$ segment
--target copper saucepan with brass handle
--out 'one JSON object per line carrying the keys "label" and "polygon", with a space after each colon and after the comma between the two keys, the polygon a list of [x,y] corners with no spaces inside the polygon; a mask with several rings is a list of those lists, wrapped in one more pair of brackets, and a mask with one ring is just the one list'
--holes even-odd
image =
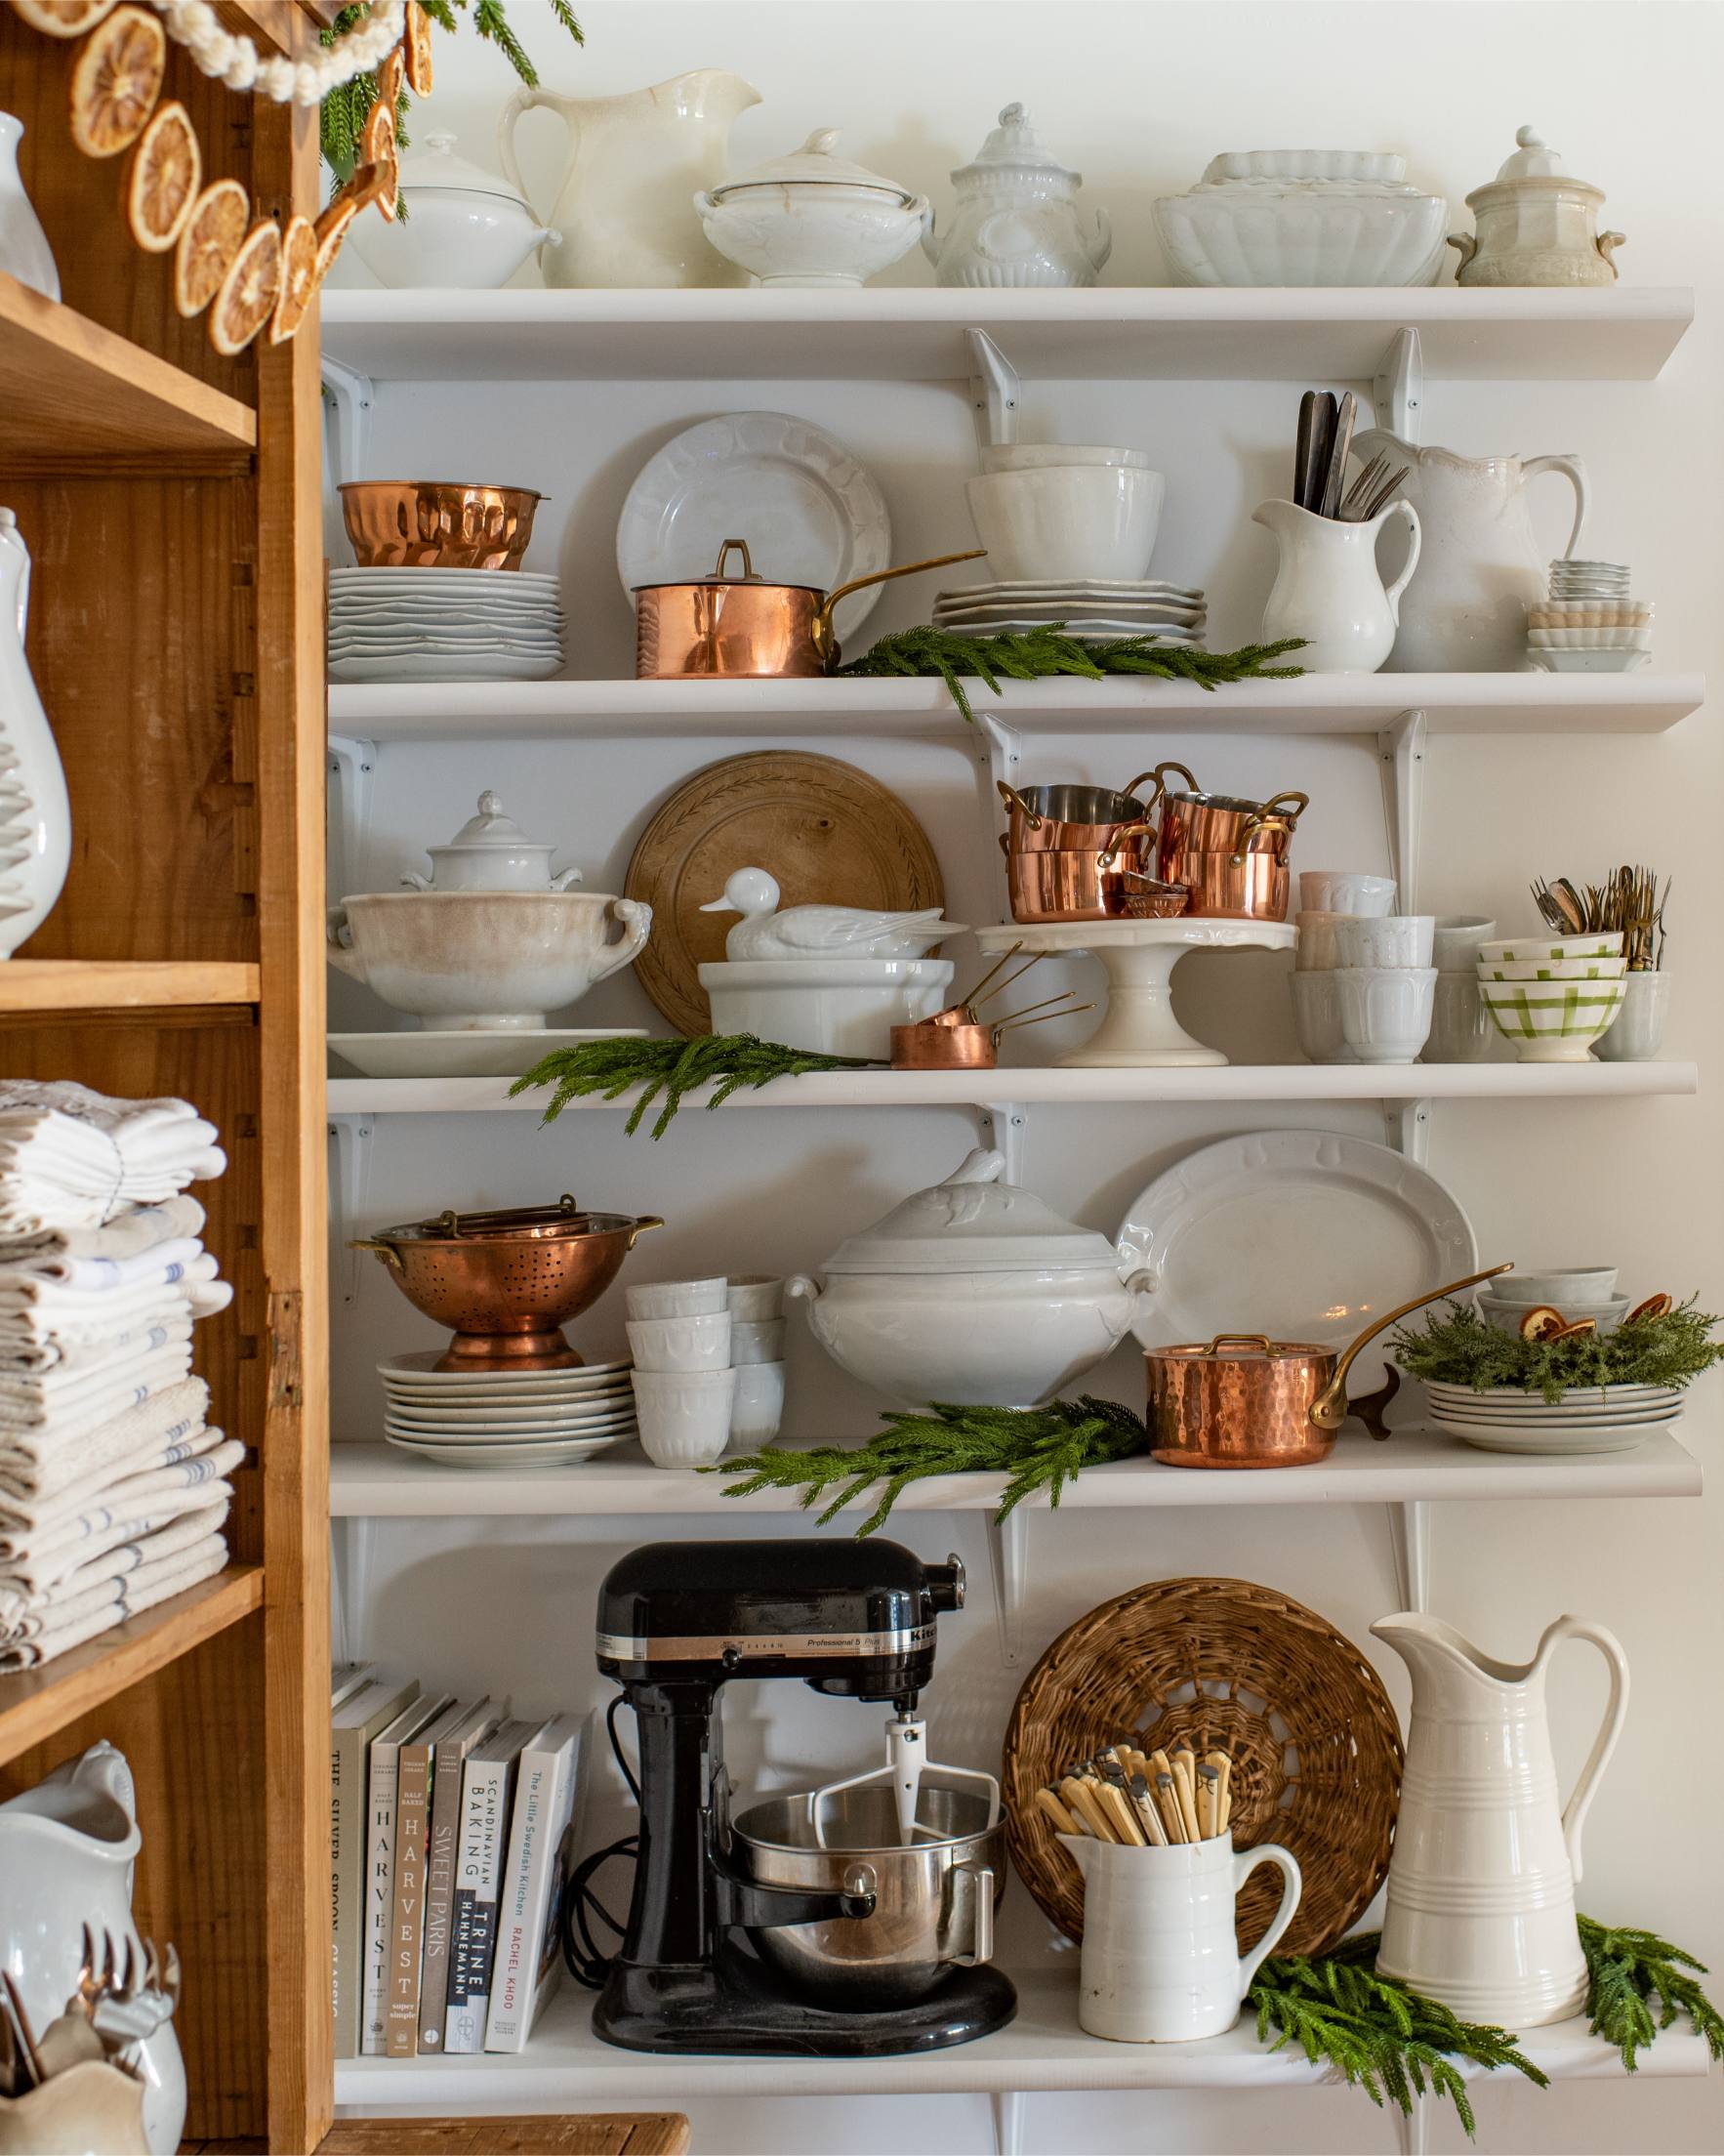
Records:
{"label": "copper saucepan with brass handle", "polygon": [[[722,543],[713,574],[704,578],[636,587],[637,679],[815,678],[835,670],[841,655],[833,625],[833,609],[844,597],[867,586],[979,557],[985,550],[973,549],[896,566],[846,581],[828,593],[816,587],[768,581],[754,570],[747,541],[734,537]],[[743,575],[726,575],[726,564],[733,552],[742,558]]]}
{"label": "copper saucepan with brass handle", "polygon": [[1381,1417],[1401,1382],[1393,1369],[1379,1391],[1349,1401],[1346,1377],[1361,1349],[1392,1324],[1426,1305],[1513,1269],[1507,1262],[1414,1298],[1375,1320],[1339,1353],[1320,1345],[1272,1341],[1262,1334],[1220,1334],[1207,1344],[1185,1344],[1145,1351],[1153,1458],[1169,1465],[1215,1469],[1256,1469],[1312,1464],[1329,1457],[1342,1423],[1353,1413],[1379,1438],[1389,1435]]}

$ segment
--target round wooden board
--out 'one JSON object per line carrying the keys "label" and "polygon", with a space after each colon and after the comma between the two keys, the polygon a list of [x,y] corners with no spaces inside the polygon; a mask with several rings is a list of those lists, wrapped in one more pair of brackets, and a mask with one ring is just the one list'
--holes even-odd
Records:
{"label": "round wooden board", "polygon": [[826,756],[770,750],[728,758],[696,772],[665,802],[638,841],[625,877],[625,894],[653,906],[651,937],[634,969],[656,1008],[687,1037],[710,1032],[710,1006],[697,978],[697,965],[725,959],[725,936],[737,914],[701,914],[700,905],[721,895],[726,877],[744,865],[765,868],[781,886],[781,908],[825,902],[886,911],[912,911],[945,904],[940,871],[927,836],[909,808],[894,793],[859,769]]}

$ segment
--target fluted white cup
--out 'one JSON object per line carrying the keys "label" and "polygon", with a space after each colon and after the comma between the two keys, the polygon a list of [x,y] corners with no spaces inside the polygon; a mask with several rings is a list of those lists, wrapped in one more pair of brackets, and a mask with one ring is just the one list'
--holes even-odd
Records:
{"label": "fluted white cup", "polygon": [[733,1322],[727,1309],[715,1313],[660,1319],[627,1321],[625,1328],[636,1370],[652,1373],[715,1372],[730,1367]]}
{"label": "fluted white cup", "polygon": [[1295,972],[1288,976],[1293,1004],[1295,1031],[1301,1051],[1310,1061],[1321,1064],[1353,1063],[1359,1059],[1346,1044],[1342,1027],[1337,974],[1334,970],[1314,972]]}
{"label": "fluted white cup", "polygon": [[1381,917],[1351,917],[1335,923],[1334,937],[1338,965],[1343,969],[1431,969],[1435,922],[1432,916],[1385,916]]}
{"label": "fluted white cup", "polygon": [[636,1402],[639,1440],[650,1461],[662,1468],[695,1467],[718,1460],[728,1443],[736,1381],[734,1370],[655,1373],[636,1369],[631,1374]]}
{"label": "fluted white cup", "polygon": [[1388,915],[1394,906],[1397,889],[1394,879],[1358,872],[1338,871],[1302,871],[1299,876],[1300,905],[1309,910],[1375,917]]}
{"label": "fluted white cup", "polygon": [[1369,1063],[1409,1063],[1416,1058],[1430,1032],[1437,976],[1435,969],[1357,968],[1341,970],[1336,975],[1343,1038],[1359,1061]]}

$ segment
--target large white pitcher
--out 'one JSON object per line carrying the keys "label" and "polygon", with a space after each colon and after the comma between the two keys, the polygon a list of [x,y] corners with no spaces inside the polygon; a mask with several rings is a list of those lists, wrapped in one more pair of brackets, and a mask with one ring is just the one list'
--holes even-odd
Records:
{"label": "large white pitcher", "polygon": [[12,510],[0,508],[0,959],[9,958],[45,919],[61,894],[70,859],[70,814],[63,769],[24,651],[31,560]]}
{"label": "large white pitcher", "polygon": [[[1413,1676],[1413,1706],[1377,1967],[1468,2019],[1520,2030],[1568,2018],[1581,2011],[1588,1979],[1577,1928],[1574,1885],[1581,1876],[1581,1826],[1595,1787],[1617,1742],[1627,1707],[1628,1668],[1621,1643],[1601,1627],[1565,1615],[1546,1628],[1532,1662],[1516,1666],[1488,1658],[1453,1628],[1429,1616],[1408,1613],[1382,1619],[1371,1629],[1403,1656]],[[1545,1675],[1556,1645],[1572,1637],[1595,1643],[1609,1665],[1611,1690],[1603,1725],[1565,1809],[1560,1804],[1546,1715]]]}
{"label": "large white pitcher", "polygon": [[594,99],[567,99],[539,88],[522,89],[505,106],[499,125],[500,157],[509,182],[530,201],[515,153],[515,132],[522,113],[539,106],[559,114],[570,132],[570,150],[553,212],[538,221],[560,231],[560,242],[547,246],[541,259],[548,287],[664,287],[747,285],[748,273],[717,253],[706,238],[693,199],[725,177],[729,129],[740,112],[760,102],[759,93],[732,71],[700,68],[642,91]]}
{"label": "large white pitcher", "polygon": [[[1297,1861],[1278,1845],[1262,1844],[1235,1854],[1230,1832],[1190,1845],[1131,1847],[1072,1835],[1058,1837],[1084,1873],[1086,1886],[1079,2008],[1080,2026],[1092,2035],[1124,2042],[1183,2042],[1218,2035],[1233,2026],[1257,1969],[1284,1934],[1297,1908],[1302,1884]],[[1266,1931],[1247,1957],[1239,1955],[1235,1926],[1235,1899],[1252,1871],[1265,1862],[1277,1865],[1284,1877],[1283,1896]]]}
{"label": "large white pitcher", "polygon": [[1534,531],[1528,504],[1528,482],[1543,473],[1558,472],[1571,481],[1576,495],[1576,516],[1562,555],[1572,557],[1583,534],[1589,501],[1584,465],[1572,455],[1463,457],[1444,447],[1415,447],[1382,429],[1355,436],[1354,451],[1365,460],[1381,450],[1392,468],[1411,467],[1402,490],[1418,514],[1423,540],[1418,578],[1405,598],[1388,672],[1528,671],[1525,608],[1548,598],[1548,562]]}

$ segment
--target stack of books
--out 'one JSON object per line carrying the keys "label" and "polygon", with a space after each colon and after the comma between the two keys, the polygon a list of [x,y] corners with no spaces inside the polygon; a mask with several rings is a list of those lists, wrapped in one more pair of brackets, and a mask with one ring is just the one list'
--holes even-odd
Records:
{"label": "stack of books", "polygon": [[584,1717],[511,1718],[508,1701],[461,1701],[373,1665],[347,1665],[332,1673],[331,1820],[335,2056],[518,2052],[561,1974],[557,1916],[575,1831],[575,1799]]}

